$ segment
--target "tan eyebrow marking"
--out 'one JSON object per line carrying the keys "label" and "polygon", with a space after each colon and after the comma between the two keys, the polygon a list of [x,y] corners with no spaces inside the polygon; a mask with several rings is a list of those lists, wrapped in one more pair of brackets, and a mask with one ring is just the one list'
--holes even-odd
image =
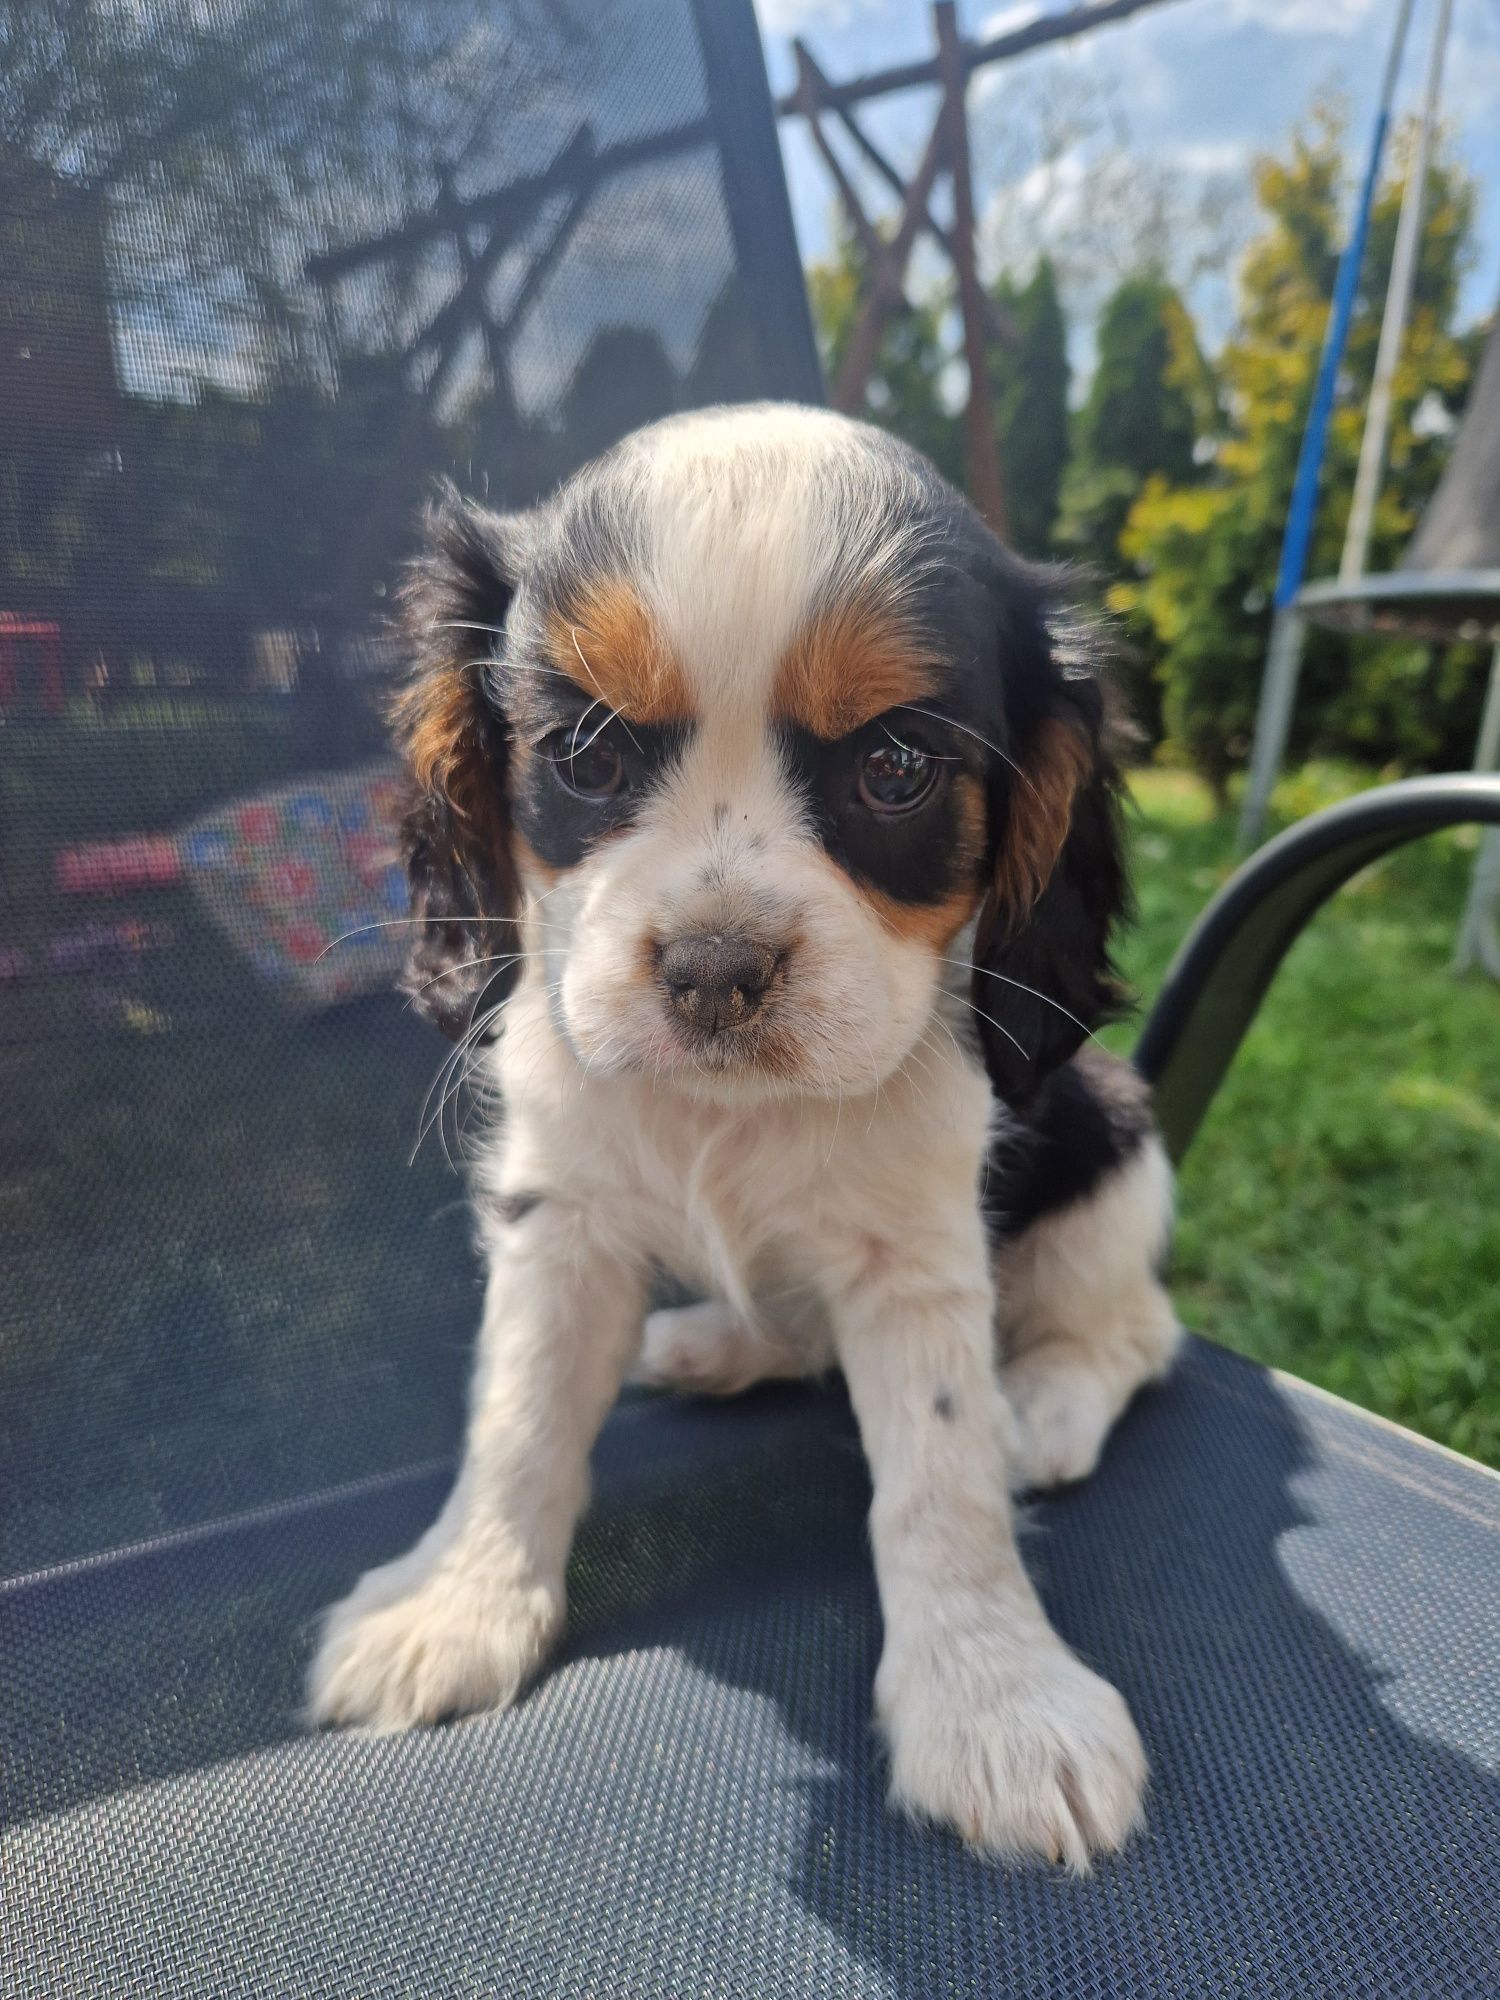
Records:
{"label": "tan eyebrow marking", "polygon": [[854,601],[817,615],[803,627],[781,658],[771,699],[774,717],[797,724],[824,740],[839,740],[883,712],[934,693],[938,686],[937,663],[931,651],[899,617],[873,604]]}
{"label": "tan eyebrow marking", "polygon": [[690,719],[693,709],[689,688],[677,658],[640,597],[624,581],[605,580],[566,607],[548,614],[544,641],[551,665],[626,721],[648,726]]}

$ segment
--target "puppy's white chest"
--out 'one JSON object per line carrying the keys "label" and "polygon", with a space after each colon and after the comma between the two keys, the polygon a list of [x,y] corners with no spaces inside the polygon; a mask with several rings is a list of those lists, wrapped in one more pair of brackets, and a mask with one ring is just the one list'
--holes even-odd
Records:
{"label": "puppy's white chest", "polygon": [[655,1261],[691,1283],[719,1292],[816,1281],[830,1254],[858,1233],[902,1241],[926,1210],[972,1206],[993,1102],[982,1070],[942,1047],[918,1069],[902,1066],[875,1093],[832,1100],[802,1097],[742,1104],[714,1103],[636,1076],[588,1077],[520,995],[499,1068],[508,1115],[498,1154],[484,1179],[490,1187],[554,1193],[588,1210],[630,1254]]}
{"label": "puppy's white chest", "polygon": [[635,1216],[654,1257],[684,1280],[720,1289],[732,1278],[747,1288],[792,1275],[812,1260],[810,1241],[828,1226],[830,1208],[837,1207],[837,1164],[830,1159],[828,1180],[820,1194],[813,1180],[814,1129],[799,1134],[793,1120],[761,1111],[739,1113],[671,1102],[654,1104],[651,1116],[614,1148],[622,1157],[617,1199]]}

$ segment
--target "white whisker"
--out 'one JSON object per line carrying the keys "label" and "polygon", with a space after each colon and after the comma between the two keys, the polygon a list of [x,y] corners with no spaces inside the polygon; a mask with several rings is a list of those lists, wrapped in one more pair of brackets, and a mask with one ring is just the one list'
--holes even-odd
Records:
{"label": "white whisker", "polygon": [[1019,764],[996,744],[969,726],[939,712],[908,703],[900,705],[904,711],[923,716],[968,735],[1001,759],[1036,796],[1040,796],[1035,786]]}
{"label": "white whisker", "polygon": [[943,958],[943,962],[977,974],[997,980],[1025,993],[1052,1007],[1081,1029],[1092,1040],[1098,1040],[1096,1036],[1080,1018],[1050,996],[1031,986],[1012,977],[972,963],[955,958]]}
{"label": "white whisker", "polygon": [[413,989],[410,1003],[419,995],[442,979],[460,972],[476,969],[483,966],[498,965],[520,961],[526,957],[524,951],[506,954],[490,955],[475,959],[464,959],[446,967]]}
{"label": "white whisker", "polygon": [[[603,698],[604,692],[583,653],[579,639],[577,627],[570,627],[570,635],[574,649],[592,684]],[[639,753],[644,756],[643,748],[622,716],[618,718],[625,732]]]}
{"label": "white whisker", "polygon": [[953,755],[945,756],[940,753],[920,750],[915,746],[905,742],[882,720],[879,725],[883,733],[891,743],[911,755],[928,757],[932,762],[962,763],[962,758]]}
{"label": "white whisker", "polygon": [[1034,1060],[1014,1035],[992,1016],[962,995],[955,994],[951,996],[961,1004],[967,1006],[980,1018],[984,1020],[997,1030],[1014,1046],[1027,1062]]}
{"label": "white whisker", "polygon": [[465,917],[454,915],[439,920],[424,916],[415,916],[398,919],[380,920],[354,928],[330,941],[312,963],[318,963],[340,944],[378,929],[399,927],[420,926],[439,921],[444,924],[493,923],[512,921],[511,919],[482,916]]}

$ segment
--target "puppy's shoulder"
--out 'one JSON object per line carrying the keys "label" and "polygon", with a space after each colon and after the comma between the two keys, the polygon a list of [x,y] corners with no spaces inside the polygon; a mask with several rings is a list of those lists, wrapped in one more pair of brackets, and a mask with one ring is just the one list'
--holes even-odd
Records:
{"label": "puppy's shoulder", "polygon": [[987,1222],[997,1241],[1012,1239],[1041,1218],[1089,1197],[1114,1173],[1134,1159],[1150,1141],[1155,1131],[1149,1086],[1132,1065],[1096,1044],[1088,1044],[1058,1069],[1023,1113],[1008,1112],[999,1122],[990,1150],[983,1201]]}

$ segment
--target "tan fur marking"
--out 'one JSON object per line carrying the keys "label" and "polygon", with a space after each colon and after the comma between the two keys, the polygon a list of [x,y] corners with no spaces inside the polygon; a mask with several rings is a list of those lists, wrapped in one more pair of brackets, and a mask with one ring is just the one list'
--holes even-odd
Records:
{"label": "tan fur marking", "polygon": [[936,661],[902,621],[868,603],[854,602],[821,615],[805,626],[781,659],[771,702],[775,717],[798,724],[824,740],[836,741],[888,710],[933,693]]}
{"label": "tan fur marking", "polygon": [[863,889],[862,893],[890,934],[904,940],[924,944],[935,951],[945,950],[972,917],[981,899],[978,887],[966,887],[954,892],[939,903],[918,905],[901,902],[875,890]]}
{"label": "tan fur marking", "polygon": [[1075,797],[1089,776],[1094,753],[1080,730],[1056,718],[1043,722],[1011,795],[1009,823],[997,855],[994,886],[997,914],[1002,922],[1014,926],[1025,920],[1049,880],[1068,834]]}
{"label": "tan fur marking", "polygon": [[513,832],[512,837],[518,869],[535,881],[541,881],[550,887],[560,880],[562,871],[542,858],[520,832]]}
{"label": "tan fur marking", "polygon": [[860,884],[860,893],[890,933],[901,939],[925,944],[934,951],[944,951],[975,913],[984,889],[978,875],[984,849],[985,810],[980,785],[967,772],[954,780],[958,792],[959,828],[954,859],[959,878],[958,885],[938,903],[918,904],[903,902],[869,886]]}
{"label": "tan fur marking", "polygon": [[627,721],[649,726],[689,719],[694,711],[688,685],[679,664],[644,603],[626,583],[608,580],[596,586],[565,613],[552,613],[547,622],[546,643],[551,665]]}

